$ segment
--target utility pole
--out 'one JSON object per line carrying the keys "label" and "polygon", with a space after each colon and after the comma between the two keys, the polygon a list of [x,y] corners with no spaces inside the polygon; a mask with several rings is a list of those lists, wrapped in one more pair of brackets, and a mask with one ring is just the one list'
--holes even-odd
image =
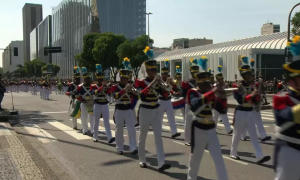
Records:
{"label": "utility pole", "polygon": [[150,26],[149,20],[149,16],[152,14],[154,14],[150,12],[148,13],[143,13],[146,14],[148,17],[148,45],[150,48],[150,29],[149,24]]}

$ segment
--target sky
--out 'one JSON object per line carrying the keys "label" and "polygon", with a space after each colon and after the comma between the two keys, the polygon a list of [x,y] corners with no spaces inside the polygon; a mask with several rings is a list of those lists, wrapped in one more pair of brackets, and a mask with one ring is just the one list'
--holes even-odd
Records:
{"label": "sky", "polygon": [[[213,39],[213,43],[217,43],[250,37],[259,36],[261,27],[264,23],[271,22],[275,24],[280,24],[281,32],[286,31],[287,29],[288,15],[290,10],[295,4],[299,3],[299,0],[147,0],[147,12],[153,13],[150,17],[150,36],[154,41],[154,47],[169,47],[172,43],[173,39],[180,38],[202,38]],[[0,8],[0,48],[5,48],[11,41],[18,40],[23,40],[22,9],[25,3],[34,3],[43,5],[43,18],[51,14],[52,8],[58,5],[63,0],[2,0]],[[0,55],[0,66],[2,66],[2,55]],[[294,12],[299,11],[300,7],[294,10]]]}

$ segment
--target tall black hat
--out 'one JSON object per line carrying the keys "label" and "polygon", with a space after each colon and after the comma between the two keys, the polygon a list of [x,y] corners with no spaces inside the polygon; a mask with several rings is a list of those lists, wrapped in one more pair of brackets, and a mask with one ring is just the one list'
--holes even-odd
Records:
{"label": "tall black hat", "polygon": [[169,73],[170,72],[168,66],[169,68],[169,61],[167,58],[164,62],[165,67],[162,67],[161,69],[161,73]]}
{"label": "tall black hat", "polygon": [[198,74],[197,72],[196,79],[196,83],[211,83],[211,76],[210,78],[211,74],[212,73],[206,72],[199,72]]}
{"label": "tall black hat", "polygon": [[74,69],[74,75],[73,73],[74,78],[80,78],[80,74],[81,76],[80,72],[80,68],[77,66],[75,66]]}
{"label": "tall black hat", "polygon": [[176,66],[176,70],[175,77],[181,77],[182,75],[181,71],[180,66]]}
{"label": "tall black hat", "polygon": [[246,56],[241,56],[240,60],[241,60],[244,65],[242,65],[239,69],[241,75],[248,74],[252,74],[252,71],[249,65],[248,64],[248,57]]}
{"label": "tall black hat", "polygon": [[126,78],[130,78],[130,77],[132,74],[130,62],[130,58],[129,60],[127,57],[125,57],[122,63],[124,65],[124,69],[122,69],[119,71],[120,77]]}
{"label": "tall black hat", "polygon": [[293,57],[293,62],[284,64],[283,67],[285,71],[286,75],[286,80],[292,79],[300,76],[300,36],[294,36],[292,42],[288,43],[289,51],[293,54],[294,58]]}
{"label": "tall black hat", "polygon": [[97,79],[103,79],[104,77],[104,75],[102,71],[102,65],[100,64],[96,64],[96,73],[95,74]]}
{"label": "tall black hat", "polygon": [[190,62],[190,72],[193,73],[198,73],[200,70],[200,68],[198,64],[198,60],[196,59],[191,59]]}
{"label": "tall black hat", "polygon": [[90,77],[90,74],[88,72],[86,67],[82,67],[81,69],[82,73],[82,77],[85,78]]}
{"label": "tall black hat", "polygon": [[157,70],[157,61],[150,58],[153,58],[153,51],[149,48],[151,47],[147,46],[144,51],[144,52],[149,58],[150,59],[144,62],[146,69],[147,70]]}
{"label": "tall black hat", "polygon": [[224,77],[222,71],[222,67],[220,64],[217,69],[218,69],[218,73],[215,75],[216,79],[224,79]]}

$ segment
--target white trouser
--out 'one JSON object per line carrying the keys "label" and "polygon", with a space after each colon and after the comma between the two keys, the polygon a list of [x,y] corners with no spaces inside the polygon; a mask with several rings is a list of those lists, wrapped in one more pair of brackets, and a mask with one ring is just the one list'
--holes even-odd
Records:
{"label": "white trouser", "polygon": [[[261,111],[259,111],[253,110],[253,116],[254,122],[255,124],[261,139],[264,139],[267,135],[265,129],[263,125],[261,114]],[[241,136],[243,138],[247,137],[246,136],[247,131],[245,130]]]}
{"label": "white trouser", "polygon": [[73,128],[77,128],[77,118],[73,117],[72,120]]}
{"label": "white trouser", "polygon": [[159,116],[158,116],[161,121],[163,121],[164,113],[166,112],[170,128],[171,128],[171,131],[172,135],[176,134],[177,132],[177,127],[175,121],[175,114],[172,104],[171,100],[160,100],[158,101],[160,105],[159,108]]}
{"label": "white trouser", "polygon": [[115,117],[116,127],[115,137],[116,139],[116,147],[118,151],[123,151],[124,143],[124,131],[123,133],[124,127],[124,123],[125,121],[126,125],[129,137],[129,141],[130,151],[133,151],[137,149],[136,138],[136,134],[135,125],[136,123],[133,112],[131,109],[127,110],[120,110],[116,109],[114,116]]}
{"label": "white trouser", "polygon": [[213,109],[213,119],[216,125],[216,128],[218,123],[218,118],[221,117],[223,123],[227,133],[228,133],[232,130],[230,125],[229,122],[228,115],[226,114],[220,114],[217,110]]}
{"label": "white trouser", "polygon": [[218,180],[228,180],[228,177],[221,151],[219,140],[215,131],[215,129],[205,130],[200,129],[196,127],[194,127],[194,145],[193,152],[190,156],[189,163],[188,176],[187,180],[197,180],[197,177],[202,157],[203,157],[204,150],[207,144],[207,148],[214,162],[216,168],[216,172],[218,177]]}
{"label": "white trouser", "polygon": [[90,125],[91,133],[94,133],[94,118],[93,114],[89,114],[85,103],[81,103],[80,110],[81,108],[81,117],[82,131],[83,133],[87,133],[88,131],[88,123],[87,118],[89,115]]}
{"label": "white trouser", "polygon": [[234,126],[233,134],[232,138],[231,155],[236,156],[238,156],[237,152],[237,148],[240,140],[241,135],[245,130],[246,129],[248,130],[251,141],[252,144],[255,150],[256,157],[257,161],[262,159],[261,158],[264,156],[260,145],[258,139],[256,132],[255,125],[253,119],[253,111],[244,111],[236,110]]}
{"label": "white trouser", "polygon": [[191,111],[190,112],[190,107],[187,103],[185,106],[185,124],[184,128],[185,132],[185,142],[187,143],[191,143],[191,131],[192,121],[193,115]]}
{"label": "white trouser", "polygon": [[185,108],[183,107],[184,108],[180,108],[182,115],[183,118],[185,118]]}
{"label": "white trouser", "polygon": [[45,99],[49,99],[49,88],[45,88]]}
{"label": "white trouser", "polygon": [[[94,126],[94,133],[93,137],[94,139],[98,139],[98,134],[100,119],[102,113],[105,128],[106,134],[109,141],[112,137],[111,129],[109,119],[109,111],[108,104],[102,104],[102,105],[95,103],[93,109],[95,125]],[[123,124],[124,126],[124,123]]]}
{"label": "white trouser", "polygon": [[275,180],[299,180],[300,178],[299,164],[300,160],[300,151],[295,149],[288,146],[282,145],[284,146],[281,146],[277,156],[278,157],[277,161],[277,165],[276,170]]}
{"label": "white trouser", "polygon": [[158,108],[153,109],[149,109],[141,107],[139,113],[139,117],[140,133],[138,146],[139,152],[139,161],[142,163],[146,163],[145,150],[145,146],[146,142],[147,134],[149,130],[149,126],[151,125],[154,133],[155,144],[156,146],[157,156],[158,166],[161,167],[165,162],[165,158],[163,145],[162,136],[161,138],[162,132],[162,123],[161,119],[158,118],[159,112]]}
{"label": "white trouser", "polygon": [[40,89],[40,96],[42,100],[44,96],[44,90],[41,86]]}

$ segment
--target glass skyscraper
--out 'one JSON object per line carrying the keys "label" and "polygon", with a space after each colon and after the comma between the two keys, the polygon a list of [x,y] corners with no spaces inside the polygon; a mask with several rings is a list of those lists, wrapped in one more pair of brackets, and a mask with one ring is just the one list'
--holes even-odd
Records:
{"label": "glass skyscraper", "polygon": [[52,45],[52,17],[53,16],[49,15],[37,26],[38,30],[38,58],[46,63],[52,63],[52,54],[44,55],[44,47],[48,47]]}
{"label": "glass skyscraper", "polygon": [[[85,34],[93,32],[100,32],[100,29],[92,31],[92,27],[99,27],[99,22],[100,21],[94,19],[91,10],[93,1],[89,0],[63,0],[58,6],[53,9],[52,14],[52,39],[53,43],[52,46],[58,46],[62,47],[62,53],[52,54],[52,63],[58,65],[61,69],[59,73],[59,77],[71,77],[73,72],[73,68],[75,65],[75,55],[82,53],[83,43],[83,38]],[[98,24],[98,25],[92,24],[94,23]]]}
{"label": "glass skyscraper", "polygon": [[38,58],[38,28],[36,28],[38,27],[34,28],[30,34],[30,61],[31,61]]}

